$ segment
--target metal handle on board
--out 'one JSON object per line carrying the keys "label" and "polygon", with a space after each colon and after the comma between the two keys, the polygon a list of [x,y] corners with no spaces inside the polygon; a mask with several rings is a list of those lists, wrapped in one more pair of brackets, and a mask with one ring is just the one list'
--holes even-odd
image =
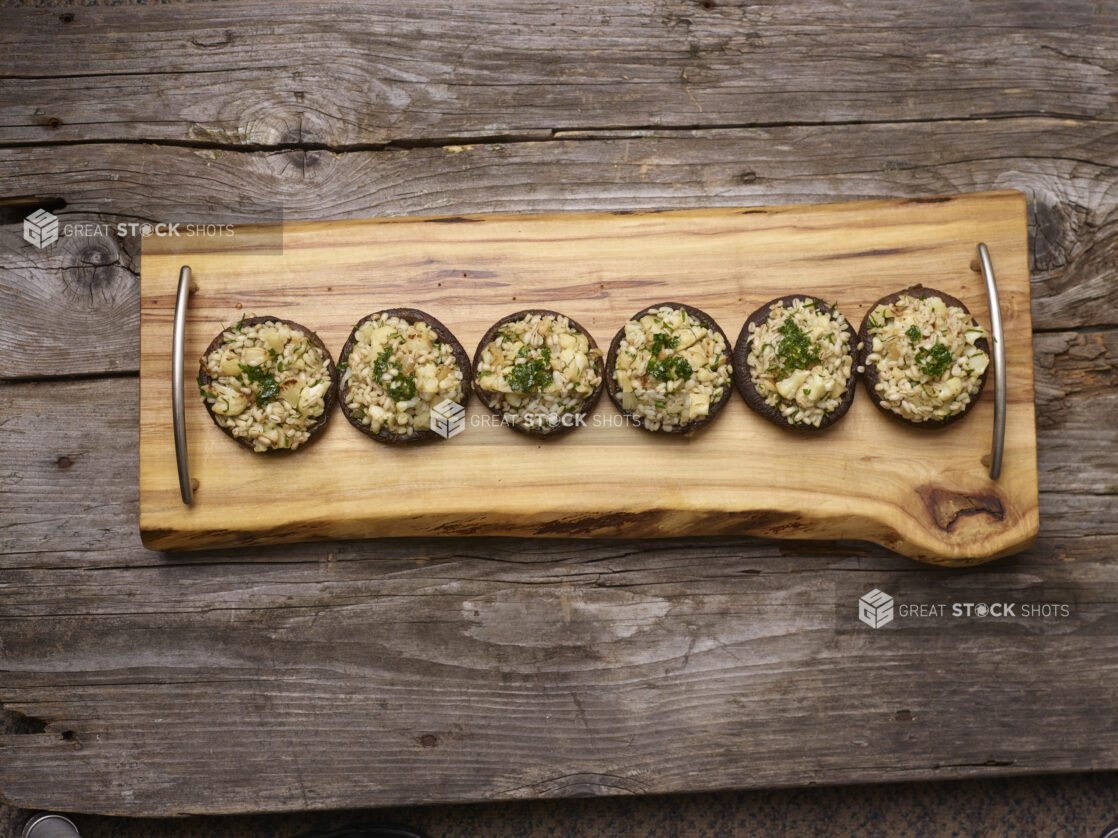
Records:
{"label": "metal handle on board", "polygon": [[180,272],[175,309],[172,345],[172,404],[175,451],[181,497],[184,504],[191,505],[193,495],[188,463],[185,418],[184,371],[184,345],[186,312],[191,283],[191,267],[183,265]]}
{"label": "metal handle on board", "polygon": [[996,480],[999,478],[1002,467],[1005,435],[1007,389],[1004,333],[999,298],[990,255],[986,244],[980,242],[977,247],[980,265],[985,281],[989,302],[995,385],[995,408],[991,458],[989,470],[990,479]]}

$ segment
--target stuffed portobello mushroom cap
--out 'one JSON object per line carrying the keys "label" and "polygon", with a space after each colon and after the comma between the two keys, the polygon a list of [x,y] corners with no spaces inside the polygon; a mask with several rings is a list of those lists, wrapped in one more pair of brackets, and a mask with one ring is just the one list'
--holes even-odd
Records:
{"label": "stuffed portobello mushroom cap", "polygon": [[[609,398],[623,415],[636,426],[651,432],[691,434],[708,425],[729,400],[732,388],[732,362],[730,344],[724,332],[711,317],[699,309],[678,302],[664,302],[649,306],[633,315],[613,338],[606,361],[606,381]],[[677,406],[688,411],[687,421],[673,421],[679,418],[672,409]],[[641,396],[636,394],[633,378],[638,378],[649,387],[641,386]],[[630,329],[637,345],[630,344],[627,333]],[[668,323],[665,317],[675,320],[677,311],[679,323]],[[655,393],[662,385],[667,393]],[[697,407],[698,415],[693,418],[691,411]],[[694,329],[695,325],[701,327],[699,336]],[[697,361],[701,353],[706,364]],[[713,345],[706,349],[708,339]]]}
{"label": "stuffed portobello mushroom cap", "polygon": [[384,444],[405,444],[445,438],[431,429],[431,409],[447,399],[465,408],[470,396],[471,368],[469,358],[460,343],[443,323],[425,312],[409,308],[394,308],[371,313],[356,323],[339,355],[341,408],[348,421],[361,432]]}
{"label": "stuffed portobello mushroom cap", "polygon": [[538,438],[554,438],[579,426],[601,397],[604,381],[602,355],[592,335],[581,325],[565,315],[547,309],[529,309],[510,314],[494,323],[479,342],[474,358],[474,389],[479,399],[510,428]]}
{"label": "stuffed portobello mushroom cap", "polygon": [[316,333],[298,323],[276,317],[258,316],[244,319],[218,333],[202,355],[197,381],[204,405],[215,424],[236,441],[257,453],[294,452],[309,443],[326,424],[337,397],[338,374],[330,353]]}
{"label": "stuffed portobello mushroom cap", "polygon": [[[850,409],[856,390],[857,338],[853,324],[821,299],[800,293],[771,300],[752,313],[741,330],[734,351],[734,379],[738,389],[749,407],[778,426],[810,432],[822,430],[839,421]],[[767,334],[773,325],[768,322],[774,310],[787,313],[774,335],[760,347],[755,347],[754,333]],[[812,314],[824,316],[825,320],[816,326],[827,330],[817,337],[804,332],[797,322]],[[749,362],[751,355],[758,360],[769,354],[776,369],[760,370],[760,383]],[[794,317],[791,328],[786,325],[797,312],[797,302],[804,313]],[[772,345],[772,353],[763,352],[766,345]],[[836,393],[831,387],[842,386]]]}
{"label": "stuffed portobello mushroom cap", "polygon": [[[948,294],[918,284],[881,298],[870,307],[861,325],[859,365],[866,391],[875,405],[890,417],[916,427],[942,427],[957,421],[972,409],[978,400],[988,375],[991,348],[985,333],[962,302]],[[895,313],[892,318],[877,316],[882,307]],[[896,357],[890,356],[888,344],[896,343]],[[874,337],[881,341],[877,351],[874,347]]]}

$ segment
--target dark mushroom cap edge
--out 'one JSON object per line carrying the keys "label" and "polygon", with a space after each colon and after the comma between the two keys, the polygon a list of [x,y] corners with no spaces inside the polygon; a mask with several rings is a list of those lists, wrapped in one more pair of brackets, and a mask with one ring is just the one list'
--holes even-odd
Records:
{"label": "dark mushroom cap edge", "polygon": [[[469,358],[460,342],[441,321],[422,311],[410,308],[393,308],[370,313],[357,321],[340,353],[339,363],[348,364],[348,359],[357,341],[356,333],[361,326],[372,318],[382,315],[398,317],[410,323],[423,322],[435,332],[442,343],[450,347],[463,376],[462,383],[463,394],[459,403],[464,407],[468,403],[471,391],[472,371]],[[418,429],[409,434],[396,434],[383,429],[376,433],[354,415],[346,400],[348,385],[342,380],[339,400],[343,414],[353,426],[366,435],[382,443],[396,445],[443,439],[440,435],[429,429]]]}
{"label": "dark mushroom cap edge", "polygon": [[794,300],[814,301],[815,310],[830,313],[835,309],[821,299],[805,294],[791,294],[770,301],[752,313],[743,326],[734,349],[733,359],[735,384],[748,406],[768,420],[783,428],[811,433],[823,430],[838,422],[848,411],[853,402],[857,383],[856,367],[858,363],[857,338],[853,323],[848,320],[848,345],[852,363],[852,367],[845,391],[838,407],[822,419],[819,426],[793,423],[775,407],[769,405],[756,389],[747,361],[750,350],[750,323],[759,326],[767,320],[772,308],[778,304],[790,307]]}
{"label": "dark mushroom cap edge", "polygon": [[[566,317],[572,327],[587,338],[589,350],[597,352],[598,360],[595,362],[602,380],[596,388],[586,397],[575,415],[584,417],[593,409],[600,397],[605,383],[605,375],[602,369],[601,352],[592,335],[580,324],[568,316],[552,310],[542,309],[526,309],[506,316],[495,322],[487,331],[477,346],[473,361],[474,377],[474,391],[481,402],[498,418],[503,418],[503,414],[496,406],[496,402],[491,393],[478,385],[476,379],[476,373],[483,349],[496,339],[498,331],[504,326],[530,315],[539,315],[557,317]],[[509,428],[534,437],[551,439],[573,430],[578,424],[567,426],[560,424],[552,428],[543,428],[529,429],[509,424]]]}
{"label": "dark mushroom cap edge", "polygon": [[[893,302],[905,295],[938,297],[949,307],[959,307],[970,316],[967,306],[954,297],[943,292],[917,284],[881,298],[873,303],[868,309],[859,330],[859,341],[863,347],[858,356],[858,364],[864,367],[862,378],[867,394],[878,409],[892,418],[914,427],[925,428],[940,428],[955,422],[967,414],[977,403],[984,387],[989,371],[989,365],[982,375],[978,391],[973,395],[965,408],[958,413],[942,419],[932,419],[921,422],[915,422],[898,414],[883,404],[876,391],[876,385],[879,381],[876,366],[869,364],[866,360],[872,351],[872,340],[868,331],[868,321],[870,316],[878,306]],[[990,356],[990,345],[986,338],[979,338],[974,345]]]}
{"label": "dark mushroom cap edge", "polygon": [[[706,417],[666,430],[662,428],[652,431],[644,425],[643,418],[622,406],[614,375],[618,350],[625,333],[625,324],[623,324],[612,340],[606,362],[606,389],[610,399],[618,410],[631,422],[643,430],[655,433],[691,434],[706,426],[714,419],[729,400],[732,389],[732,382],[728,381],[723,388],[723,394],[716,402],[712,402]],[[636,320],[663,307],[685,310],[690,316],[722,335],[726,348],[727,361],[732,364],[730,343],[725,333],[713,318],[701,310],[688,305],[676,302],[661,302],[645,308],[628,318],[625,323]]]}
{"label": "dark mushroom cap edge", "polygon": [[288,448],[270,448],[263,451],[256,451],[251,440],[233,436],[231,429],[222,426],[208,401],[203,397],[203,404],[215,425],[232,439],[258,454],[292,454],[302,450],[313,441],[318,433],[326,424],[337,398],[339,376],[331,354],[317,334],[308,328],[293,321],[271,316],[258,316],[243,319],[236,325],[223,328],[203,352],[199,364],[199,374],[197,379],[200,386],[206,386],[213,380],[205,370],[204,360],[210,353],[224,344],[223,338],[224,334],[237,326],[251,326],[270,322],[281,323],[307,336],[318,349],[323,353],[331,379],[331,384],[324,395],[324,410],[320,417],[306,429],[308,433],[308,440],[294,449]]}

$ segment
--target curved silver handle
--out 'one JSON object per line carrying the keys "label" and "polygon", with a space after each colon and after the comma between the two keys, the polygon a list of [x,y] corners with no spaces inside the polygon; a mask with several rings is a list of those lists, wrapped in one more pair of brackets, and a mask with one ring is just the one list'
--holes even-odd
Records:
{"label": "curved silver handle", "polygon": [[184,372],[184,344],[186,311],[191,282],[191,267],[183,265],[180,271],[174,318],[172,349],[172,403],[174,440],[180,490],[183,504],[192,505],[192,489],[188,463],[185,419]]}
{"label": "curved silver handle", "polygon": [[995,384],[995,408],[992,447],[989,474],[992,480],[998,480],[1002,468],[1005,434],[1007,390],[1004,333],[999,300],[992,263],[987,246],[983,242],[977,245],[979,261],[986,285],[989,303]]}

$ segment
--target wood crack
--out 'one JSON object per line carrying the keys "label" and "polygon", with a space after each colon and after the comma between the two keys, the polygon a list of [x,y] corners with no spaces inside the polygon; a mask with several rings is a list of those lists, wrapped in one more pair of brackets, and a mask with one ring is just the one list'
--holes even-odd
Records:
{"label": "wood crack", "polygon": [[1118,125],[1118,121],[1067,113],[1018,111],[986,114],[972,114],[943,117],[870,120],[856,119],[805,121],[714,122],[710,123],[575,126],[533,129],[495,134],[461,134],[426,137],[401,137],[378,142],[334,143],[299,140],[271,143],[249,142],[241,143],[200,138],[181,140],[166,138],[97,138],[9,141],[0,143],[0,148],[30,148],[117,144],[174,147],[203,150],[251,153],[268,152],[303,152],[323,151],[335,154],[452,147],[462,145],[502,145],[556,141],[601,141],[638,139],[652,133],[663,135],[713,131],[785,129],[792,128],[912,125],[1041,119],[1089,124]]}

